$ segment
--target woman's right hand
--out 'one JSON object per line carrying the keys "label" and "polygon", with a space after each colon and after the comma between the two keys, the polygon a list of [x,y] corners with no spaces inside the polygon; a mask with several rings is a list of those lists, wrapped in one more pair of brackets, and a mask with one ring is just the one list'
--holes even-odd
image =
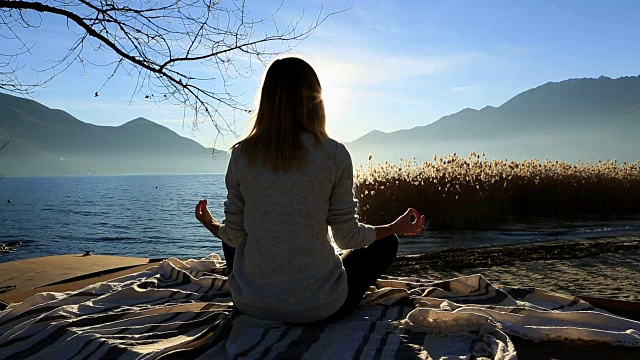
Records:
{"label": "woman's right hand", "polygon": [[216,237],[220,238],[219,233],[221,225],[215,218],[213,218],[208,208],[206,198],[198,202],[195,209],[195,217]]}
{"label": "woman's right hand", "polygon": [[408,210],[390,225],[392,231],[397,234],[412,235],[416,235],[423,231],[425,227],[426,218],[425,215],[420,215],[414,208],[409,208]]}
{"label": "woman's right hand", "polygon": [[207,206],[207,200],[203,199],[198,202],[195,209],[195,216],[205,227],[209,228],[210,225],[217,222],[212,216]]}

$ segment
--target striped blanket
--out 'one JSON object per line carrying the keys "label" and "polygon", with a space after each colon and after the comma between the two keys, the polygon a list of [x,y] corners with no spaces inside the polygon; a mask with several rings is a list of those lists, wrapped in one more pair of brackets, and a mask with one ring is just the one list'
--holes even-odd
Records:
{"label": "striped blanket", "polygon": [[344,320],[324,326],[302,326],[256,319],[234,310],[226,284],[224,261],[214,255],[202,260],[167,260],[142,272],[95,284],[75,292],[38,294],[0,313],[0,359],[247,359],[318,359],[467,358],[516,359],[516,353],[510,337],[515,336],[533,340],[585,339],[629,346],[640,346],[640,323],[612,315],[576,298],[537,289],[496,287],[478,275],[437,282],[414,278],[382,277],[366,296],[357,310]]}

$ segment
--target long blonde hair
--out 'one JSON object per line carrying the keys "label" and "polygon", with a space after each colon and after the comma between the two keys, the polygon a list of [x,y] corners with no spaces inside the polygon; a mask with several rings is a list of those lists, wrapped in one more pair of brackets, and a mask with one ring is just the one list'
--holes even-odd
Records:
{"label": "long blonde hair", "polygon": [[325,128],[326,119],[320,82],[313,68],[305,61],[296,57],[288,57],[275,60],[269,66],[263,81],[258,110],[255,116],[253,128],[246,138],[232,146],[232,151],[242,144],[241,151],[251,166],[259,165],[270,169],[276,172],[285,172],[305,165],[306,151],[301,138],[304,130],[314,135],[316,146],[328,138]]}

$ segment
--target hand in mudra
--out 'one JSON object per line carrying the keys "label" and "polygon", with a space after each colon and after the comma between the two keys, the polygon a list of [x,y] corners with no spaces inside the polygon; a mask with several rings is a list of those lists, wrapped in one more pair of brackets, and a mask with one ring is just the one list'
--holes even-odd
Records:
{"label": "hand in mudra", "polygon": [[395,233],[407,235],[415,235],[420,233],[425,227],[426,218],[425,215],[420,215],[414,208],[409,208],[405,213],[392,223],[392,227]]}
{"label": "hand in mudra", "polygon": [[200,200],[196,206],[195,213],[196,218],[206,227],[209,225],[217,222],[215,218],[213,218],[207,206],[207,199],[202,199],[204,200]]}

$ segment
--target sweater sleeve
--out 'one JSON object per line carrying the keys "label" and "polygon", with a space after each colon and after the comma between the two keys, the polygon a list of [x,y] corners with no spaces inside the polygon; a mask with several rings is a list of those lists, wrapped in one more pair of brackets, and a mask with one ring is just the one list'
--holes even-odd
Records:
{"label": "sweater sleeve", "polygon": [[342,249],[352,249],[365,247],[371,244],[375,241],[376,231],[373,226],[360,223],[356,214],[357,202],[353,190],[354,182],[353,166],[350,154],[343,144],[338,144],[335,155],[335,178],[330,197],[330,203],[327,222],[331,229],[336,245]]}
{"label": "sweater sleeve", "polygon": [[219,236],[222,241],[233,247],[237,247],[240,243],[242,239],[246,237],[246,233],[244,225],[244,208],[245,204],[243,196],[240,190],[240,186],[234,170],[235,164],[233,153],[232,154],[225,178],[225,182],[227,190],[227,199],[224,203],[224,208],[225,218],[219,230]]}

